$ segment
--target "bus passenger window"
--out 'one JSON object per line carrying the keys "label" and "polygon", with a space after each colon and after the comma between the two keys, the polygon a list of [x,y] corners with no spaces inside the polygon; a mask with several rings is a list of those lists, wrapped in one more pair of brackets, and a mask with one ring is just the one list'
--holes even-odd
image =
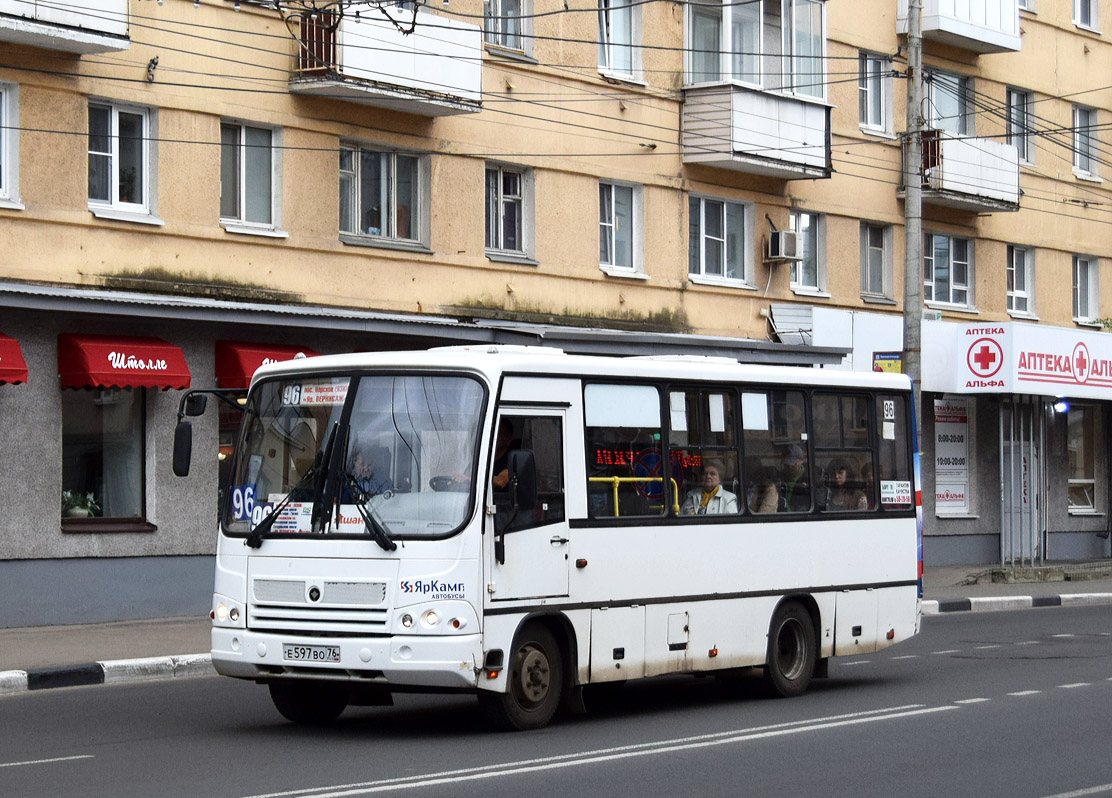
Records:
{"label": "bus passenger window", "polygon": [[910,468],[910,454],[911,448],[908,430],[909,422],[906,396],[879,394],[876,399],[876,410],[879,430],[878,441],[876,480],[870,479],[872,489],[876,491],[876,502],[884,509],[905,509],[914,505],[914,489]]}
{"label": "bus passenger window", "polygon": [[664,461],[661,446],[661,418],[659,393],[655,387],[646,385],[587,384],[584,391],[589,516],[595,518],[664,515],[666,504]]}
{"label": "bus passenger window", "polygon": [[746,503],[750,512],[768,512],[771,504],[775,503],[777,512],[808,512],[811,508],[811,468],[808,454],[805,397],[800,391],[773,390],[745,392],[742,397],[743,446],[746,459]]}
{"label": "bus passenger window", "polygon": [[736,514],[740,511],[738,498],[740,477],[737,467],[736,395],[732,391],[674,390],[669,393],[669,479],[666,485],[667,493],[671,497],[672,511],[684,515]]}
{"label": "bus passenger window", "polygon": [[873,452],[870,445],[871,411],[869,397],[856,395],[816,394],[811,398],[815,433],[815,455],[818,468],[816,483],[816,502],[820,510],[831,512],[865,511],[875,507],[875,502],[870,503],[865,480],[872,482]]}

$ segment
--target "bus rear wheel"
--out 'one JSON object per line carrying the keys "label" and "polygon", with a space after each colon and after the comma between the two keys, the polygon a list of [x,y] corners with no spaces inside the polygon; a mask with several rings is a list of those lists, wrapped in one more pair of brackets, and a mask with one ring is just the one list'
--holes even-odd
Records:
{"label": "bus rear wheel", "polygon": [[348,706],[350,691],[346,684],[336,684],[325,682],[273,682],[268,685],[272,701],[281,715],[291,722],[303,725],[323,725],[333,722]]}
{"label": "bus rear wheel", "polygon": [[770,626],[765,677],[766,684],[774,694],[783,697],[792,697],[800,695],[806,691],[814,675],[817,657],[814,626],[810,613],[800,603],[793,601],[782,604],[775,612]]}
{"label": "bus rear wheel", "polygon": [[489,720],[497,727],[508,730],[529,730],[543,727],[550,721],[561,700],[564,679],[562,654],[555,637],[543,626],[534,623],[524,626],[516,638],[507,676],[508,688],[507,693],[479,692],[479,701]]}

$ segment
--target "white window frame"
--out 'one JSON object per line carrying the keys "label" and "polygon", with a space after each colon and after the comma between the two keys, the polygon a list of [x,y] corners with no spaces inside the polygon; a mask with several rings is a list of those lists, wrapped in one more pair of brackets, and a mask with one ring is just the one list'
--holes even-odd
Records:
{"label": "white window frame", "polygon": [[1030,12],[1035,14],[1035,0],[1018,0],[1018,8],[1021,10]]}
{"label": "white window frame", "polygon": [[[426,248],[429,240],[429,205],[428,156],[424,154],[363,145],[345,141],[341,144],[340,177],[340,192],[348,194],[347,199],[355,224],[346,229],[342,212],[339,221],[340,240],[350,243]],[[387,207],[382,213],[386,229],[378,232],[368,232],[359,221],[362,213],[362,161],[363,157],[376,157],[387,161],[386,177]],[[397,207],[398,201],[397,162],[400,157],[415,160],[415,197],[411,207],[410,237],[400,236],[397,229]],[[344,153],[351,154],[352,170],[343,169]]]}
{"label": "white window frame", "polygon": [[[598,54],[600,74],[616,77],[625,80],[637,80],[641,74],[641,4],[628,0],[598,0]],[[615,26],[622,14],[628,14],[628,43],[617,36]],[[625,64],[615,67],[615,59],[619,49],[628,47],[628,70]]]}
{"label": "white window frame", "polygon": [[1073,23],[1077,26],[1084,29],[1099,32],[1098,0],[1073,0]]}
{"label": "white window frame", "polygon": [[[859,127],[866,132],[891,135],[893,131],[893,117],[892,62],[889,57],[863,51],[859,54]],[[879,119],[875,116],[879,104]]]}
{"label": "white window frame", "polygon": [[[974,243],[973,239],[945,234],[927,232],[924,236],[923,256],[924,266],[924,297],[926,305],[960,308],[974,308],[975,262]],[[938,298],[936,291],[934,248],[934,238],[947,239],[949,256],[948,268],[950,276],[947,286],[947,297]],[[965,261],[956,260],[954,256],[954,244],[957,240],[965,243]],[[960,263],[965,265],[966,277],[964,282],[957,281],[954,277],[955,265]],[[954,301],[955,294],[965,291],[965,301]],[[929,288],[930,298],[926,297]]]}
{"label": "white window frame", "polygon": [[[689,237],[688,278],[692,283],[724,286],[752,288],[754,225],[755,208],[753,204],[714,196],[691,194],[688,201],[689,222]],[[721,240],[723,248],[721,274],[708,273],[706,258],[707,214],[716,210],[718,205],[723,233]],[[733,249],[728,246],[735,233],[729,227],[730,218],[735,220],[740,219],[742,226],[738,267],[740,273],[732,277],[725,274]],[[692,205],[698,202],[698,213],[692,214]],[[692,271],[693,261],[697,261],[698,271]]]}
{"label": "white window frame", "polygon": [[1006,94],[1007,98],[1006,120],[1007,128],[1007,143],[1017,147],[1020,162],[1032,166],[1035,162],[1035,145],[1033,115],[1030,110],[1034,100],[1033,93],[1022,89],[1009,87]]}
{"label": "white window frame", "polygon": [[[637,184],[599,180],[599,206],[600,268],[603,272],[619,276],[632,276],[643,272],[643,187]],[[627,265],[615,263],[613,256],[617,251],[618,237],[621,233],[617,209],[617,196],[618,191],[629,192],[630,220],[629,253],[631,262]],[[603,237],[608,237],[608,247],[612,257],[610,263],[603,259]],[[608,192],[610,214],[604,219],[603,193]]]}
{"label": "white window frame", "polygon": [[14,83],[0,82],[0,208],[11,210],[24,210],[25,206],[20,202],[19,184],[19,85]]}
{"label": "white window frame", "polygon": [[[746,66],[744,61],[734,57],[739,52],[749,53],[748,46],[735,46],[733,39],[735,30],[734,15],[747,13],[753,9],[749,4],[718,0],[714,2],[691,2],[685,15],[685,84],[732,81],[754,86],[764,91],[825,101],[827,97],[827,25],[825,0],[762,0],[757,7],[759,15],[757,26],[759,44],[756,57]],[[714,17],[718,30],[717,68],[713,75],[702,75],[696,81],[696,54],[693,47],[697,11],[709,19]],[[819,52],[813,55],[801,55],[795,50],[797,10],[803,7],[817,9],[820,15],[818,40]],[[796,79],[803,71],[799,62],[803,59],[813,59],[821,74],[809,75],[796,86]],[[775,25],[775,38],[768,35]]]}
{"label": "white window frame", "polygon": [[[1099,259],[1092,256],[1074,254],[1072,258],[1072,306],[1073,320],[1080,325],[1099,326],[1094,320],[1099,317]],[[1084,294],[1082,294],[1082,285],[1084,285]]]}
{"label": "white window frame", "polygon": [[487,46],[531,56],[533,52],[533,32],[532,0],[515,0],[517,7],[517,14],[507,13],[509,0],[484,0],[484,42]]}
{"label": "white window frame", "polygon": [[[225,128],[235,128],[237,132],[236,149],[237,166],[236,189],[238,195],[236,199],[236,215],[225,215],[222,202],[220,214],[220,224],[230,233],[279,237],[288,237],[288,233],[281,230],[282,163],[282,129],[233,119],[222,119],[220,124],[221,136],[221,194],[224,189],[224,155],[223,136]],[[270,220],[266,222],[246,219],[246,202],[249,179],[258,180],[248,176],[245,140],[246,133],[248,129],[267,132],[269,136]]]}
{"label": "white window frame", "polygon": [[[793,292],[798,294],[825,295],[826,280],[825,251],[825,215],[799,209],[791,209],[789,217],[790,230],[801,233],[802,247],[805,260],[792,262],[790,272],[790,287]],[[808,259],[813,259],[814,282],[804,282],[801,278],[804,265]],[[802,230],[804,218],[808,221],[806,233]]]}
{"label": "white window frame", "polygon": [[[492,171],[497,172],[498,179],[496,203],[499,211],[494,219],[495,225],[495,240],[494,245],[486,241],[486,257],[496,260],[530,260],[533,249],[533,170],[526,167],[487,161],[484,173],[484,236],[490,231],[491,219],[490,197],[486,187],[487,175]],[[520,204],[520,249],[506,249],[502,209],[507,202]],[[520,195],[505,195],[503,176],[508,173],[519,175]]]}
{"label": "white window frame", "polygon": [[1085,179],[1099,179],[1097,160],[1099,156],[1099,148],[1095,131],[1098,125],[1098,114],[1097,109],[1075,104],[1072,110],[1072,129],[1073,169],[1075,176]]}
{"label": "white window frame", "polygon": [[[926,114],[928,126],[934,129],[945,130],[960,136],[973,136],[975,127],[970,98],[974,89],[971,77],[959,73],[925,69],[924,93],[927,110]],[[938,112],[938,92],[945,92],[945,88],[939,88],[938,78],[957,82],[958,100],[961,109],[956,124],[947,121],[949,117],[943,119]]]}
{"label": "white window frame", "polygon": [[[156,112],[151,108],[94,98],[88,101],[88,112],[97,109],[108,112],[108,150],[95,152],[89,148],[88,153],[90,170],[93,156],[107,159],[109,176],[108,196],[95,198],[88,195],[88,207],[95,217],[161,225],[162,221],[155,217],[157,185],[155,165],[157,160],[156,131]],[[136,116],[141,119],[141,138],[139,158],[142,168],[142,175],[138,187],[141,197],[140,202],[128,202],[120,199],[121,173],[120,114]]]}
{"label": "white window frame", "polygon": [[[866,299],[893,300],[894,229],[892,225],[865,221],[860,224],[861,276],[861,296]],[[880,292],[872,290],[870,276],[873,272],[872,259],[874,252],[880,257],[880,274],[881,288]],[[873,244],[871,234],[874,230],[880,233],[881,243],[879,248]]]}
{"label": "white window frame", "polygon": [[1006,251],[1006,293],[1007,311],[1012,317],[1036,318],[1035,307],[1035,250],[1031,247],[1008,244]]}

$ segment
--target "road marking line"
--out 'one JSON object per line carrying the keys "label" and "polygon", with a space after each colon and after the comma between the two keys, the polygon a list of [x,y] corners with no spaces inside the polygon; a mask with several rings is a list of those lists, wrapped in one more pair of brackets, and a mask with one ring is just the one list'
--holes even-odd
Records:
{"label": "road marking line", "polygon": [[1028,645],[1038,645],[1040,641],[1034,640],[1028,641],[1016,643],[1015,645],[1025,646]]}
{"label": "road marking line", "polygon": [[1071,633],[1064,633],[1062,634],[1055,634],[1050,637],[1057,638],[1071,638],[1075,635]]}
{"label": "road marking line", "polygon": [[944,655],[949,654],[960,653],[960,650],[956,649],[948,650],[935,651],[931,653],[937,655]]}
{"label": "road marking line", "polygon": [[858,661],[854,661],[850,662],[840,663],[838,664],[844,667],[859,665],[871,663],[869,660],[860,660]]}
{"label": "road marking line", "polygon": [[45,764],[94,758],[94,755],[75,755],[77,756],[62,757],[6,763],[0,763],[0,768]]}
{"label": "road marking line", "polygon": [[904,655],[900,656],[892,657],[893,660],[902,660],[918,658],[918,655]]}
{"label": "road marking line", "polygon": [[980,650],[995,649],[1000,648],[1000,645],[996,644],[997,645],[991,645],[977,646],[975,650]]}
{"label": "road marking line", "polygon": [[1090,683],[1071,683],[1057,686],[1061,689],[1070,689],[1082,687],[1090,686]]}
{"label": "road marking line", "polygon": [[1024,691],[1020,691],[1008,693],[1009,696],[1014,696],[1018,697],[1023,696],[1038,694],[1043,691],[1037,690],[1026,690]]}
{"label": "road marking line", "polygon": [[953,703],[960,704],[973,704],[986,702],[991,700],[987,698],[971,698],[969,699],[957,700]]}
{"label": "road marking line", "polygon": [[1081,797],[1112,791],[1112,784],[1101,785],[1074,791],[1047,796],[1044,798],[1083,798]]}
{"label": "road marking line", "polygon": [[586,765],[652,755],[765,739],[803,732],[823,730],[884,720],[916,716],[959,709],[951,705],[932,707],[912,706],[880,710],[738,730],[591,751],[406,777],[402,777],[345,785],[336,785],[250,796],[246,798],[284,798],[288,796],[313,796],[317,798],[342,798],[379,792],[426,787]]}

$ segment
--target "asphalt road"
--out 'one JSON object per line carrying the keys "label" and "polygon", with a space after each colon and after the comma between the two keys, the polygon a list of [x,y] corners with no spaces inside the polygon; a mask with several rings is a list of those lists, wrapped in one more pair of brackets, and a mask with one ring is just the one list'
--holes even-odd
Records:
{"label": "asphalt road", "polygon": [[920,637],[879,654],[838,660],[806,696],[790,700],[765,699],[746,684],[726,690],[712,679],[672,678],[631,685],[612,695],[596,696],[596,710],[587,717],[563,718],[538,733],[491,733],[470,696],[399,696],[392,708],[349,708],[333,728],[313,731],[288,724],[272,708],[265,687],[214,677],[131,685],[51,690],[0,697],[0,796],[315,796],[347,796],[394,793],[440,796],[736,796],[963,796],[1023,798],[1112,795],[1112,608],[1077,607],[926,617]]}

